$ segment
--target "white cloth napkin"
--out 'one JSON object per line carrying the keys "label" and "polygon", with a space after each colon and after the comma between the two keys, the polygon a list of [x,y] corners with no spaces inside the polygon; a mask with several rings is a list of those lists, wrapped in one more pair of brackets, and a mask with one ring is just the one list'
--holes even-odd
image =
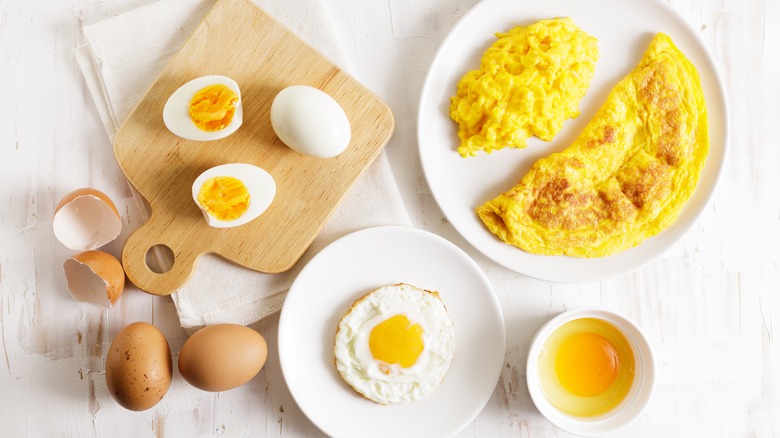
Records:
{"label": "white cloth napkin", "polygon": [[[410,225],[410,221],[385,155],[383,152],[376,161],[357,181],[299,262],[290,271],[280,274],[263,274],[239,267],[215,255],[203,255],[197,264],[194,274],[182,288],[172,295],[182,327],[190,328],[219,323],[250,324],[280,310],[286,291],[301,268],[315,253],[337,238],[363,228],[381,225]],[[213,4],[214,0],[162,0],[83,27],[86,42],[74,52],[104,125],[112,141],[118,128],[144,96],[168,61],[186,41]],[[348,72],[350,68],[341,49],[329,14],[321,0],[255,0],[259,5],[289,28],[298,36]],[[145,221],[150,215],[147,205],[141,197],[133,193]]]}

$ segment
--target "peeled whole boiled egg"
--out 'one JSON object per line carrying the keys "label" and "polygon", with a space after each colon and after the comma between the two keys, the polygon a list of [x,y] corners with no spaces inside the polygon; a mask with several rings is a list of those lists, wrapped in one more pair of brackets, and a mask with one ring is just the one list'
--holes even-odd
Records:
{"label": "peeled whole boiled egg", "polygon": [[243,117],[241,95],[238,85],[235,81],[225,76],[211,75],[194,79],[186,83],[176,90],[166,102],[163,112],[163,120],[166,126],[173,134],[189,140],[208,141],[221,139],[233,133],[242,125]]}
{"label": "peeled whole boiled egg", "polygon": [[107,195],[100,191],[92,188],[82,188],[73,191],[64,196],[55,208],[52,226],[55,237],[69,249],[83,251],[96,249],[112,241],[118,237],[121,231],[122,223],[119,213],[115,205]]}
{"label": "peeled whole boiled egg", "polygon": [[68,289],[72,297],[80,301],[86,302],[102,308],[109,308],[117,301],[123,292],[125,281],[125,274],[121,263],[111,254],[96,250],[89,250],[76,255],[66,260],[62,266],[67,280]]}
{"label": "peeled whole boiled egg", "polygon": [[276,187],[273,177],[265,170],[253,165],[242,163],[230,163],[217,166],[203,172],[194,182],[192,188],[192,195],[195,202],[201,210],[209,226],[217,228],[229,228],[245,224],[256,218],[269,207],[276,193]]}
{"label": "peeled whole boiled egg", "polygon": [[295,85],[283,89],[275,96],[271,109],[271,124],[276,134],[282,142],[297,152],[320,158],[330,158],[341,154],[349,145],[351,138],[351,129],[349,119],[341,106],[328,94],[323,91],[313,87],[301,85]]}

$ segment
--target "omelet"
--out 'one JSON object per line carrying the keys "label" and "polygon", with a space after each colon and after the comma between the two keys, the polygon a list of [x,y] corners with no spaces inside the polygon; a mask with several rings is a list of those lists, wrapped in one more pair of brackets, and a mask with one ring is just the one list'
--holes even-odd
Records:
{"label": "omelet", "polygon": [[529,26],[518,26],[505,33],[496,33],[498,40],[485,52],[481,60],[480,69],[469,72],[459,80],[456,95],[451,98],[450,116],[459,126],[458,135],[461,142],[458,151],[462,157],[474,156],[479,151],[491,152],[505,147],[525,148],[529,137],[534,136],[549,142],[562,128],[564,121],[579,115],[578,105],[588,89],[598,57],[597,39],[578,28],[570,18],[557,18],[537,22]]}
{"label": "omelet", "polygon": [[589,258],[608,256],[638,245],[648,238],[657,234],[673,223],[696,188],[709,151],[707,111],[699,76],[694,66],[674,44],[668,35],[659,32],[653,39],[641,60],[632,72],[615,86],[606,101],[576,140],[563,151],[537,161],[516,186],[479,207],[476,212],[490,231],[506,242],[531,253],[547,255],[564,255]]}

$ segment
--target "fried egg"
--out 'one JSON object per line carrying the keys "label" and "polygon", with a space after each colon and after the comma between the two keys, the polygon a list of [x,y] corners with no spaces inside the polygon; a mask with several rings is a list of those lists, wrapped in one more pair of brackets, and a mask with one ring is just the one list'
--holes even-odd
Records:
{"label": "fried egg", "polygon": [[583,257],[603,257],[628,249],[659,233],[673,223],[697,186],[709,149],[707,112],[699,76],[694,66],[665,34],[657,34],[635,69],[615,86],[606,101],[573,144],[563,151],[537,161],[515,187],[477,208],[477,214],[490,231],[506,242],[531,253]]}
{"label": "fried egg", "polygon": [[379,288],[358,299],[341,319],[337,331],[334,346],[336,368],[345,382],[366,398],[381,404],[392,404],[412,402],[426,397],[442,382],[454,355],[455,343],[454,327],[438,294],[403,283]]}
{"label": "fried egg", "polygon": [[549,142],[562,128],[564,121],[579,115],[578,105],[588,89],[598,57],[597,39],[578,28],[570,18],[557,18],[537,22],[529,26],[518,26],[505,33],[497,33],[498,40],[484,53],[479,70],[470,71],[458,83],[456,95],[451,98],[450,116],[459,126],[458,136],[461,141],[458,151],[462,157],[475,156],[478,151],[491,152],[505,147],[524,148],[530,135]]}

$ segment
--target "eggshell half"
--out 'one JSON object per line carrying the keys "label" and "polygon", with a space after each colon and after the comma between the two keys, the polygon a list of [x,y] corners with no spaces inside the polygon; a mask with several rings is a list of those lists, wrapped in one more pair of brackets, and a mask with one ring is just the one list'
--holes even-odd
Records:
{"label": "eggshell half", "polygon": [[250,328],[234,324],[218,324],[203,328],[192,335],[183,345],[178,360],[178,368],[183,378],[192,385],[202,390],[215,392],[228,390],[244,384],[251,380],[263,367],[267,357],[267,344],[262,335]]}
{"label": "eggshell half", "polygon": [[125,281],[125,274],[121,263],[111,254],[96,250],[92,250],[77,254],[64,262],[63,267],[68,284],[68,289],[72,297],[80,301],[87,302],[102,308],[108,308],[116,302],[123,292]]}
{"label": "eggshell half", "polygon": [[125,327],[118,333],[112,342],[106,358],[105,367],[106,383],[110,394],[119,404],[129,410],[138,411],[146,410],[157,404],[166,394],[171,382],[172,374],[172,360],[169,346],[162,332],[152,325],[144,322],[136,322]]}
{"label": "eggshell half", "polygon": [[52,224],[55,237],[64,245],[72,250],[83,251],[96,249],[114,240],[119,236],[122,226],[121,218],[115,205],[104,193],[92,188],[82,188],[66,194],[56,207]]}

